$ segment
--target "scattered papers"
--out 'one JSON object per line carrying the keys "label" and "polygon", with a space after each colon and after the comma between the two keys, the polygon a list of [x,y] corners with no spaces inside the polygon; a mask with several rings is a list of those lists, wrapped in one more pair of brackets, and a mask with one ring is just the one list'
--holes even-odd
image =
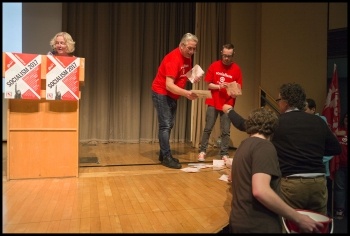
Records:
{"label": "scattered papers", "polygon": [[202,77],[204,74],[204,72],[201,67],[197,64],[191,69],[191,70],[186,73],[187,78],[192,82],[190,83],[193,83],[195,78],[198,77]]}
{"label": "scattered papers", "polygon": [[190,163],[187,165],[200,169],[211,167],[213,166],[211,165],[210,165],[202,163]]}
{"label": "scattered papers", "polygon": [[220,167],[224,167],[225,165],[225,164],[224,160],[213,160],[213,166]]}
{"label": "scattered papers", "polygon": [[195,167],[186,167],[181,169],[182,171],[190,173],[199,172],[199,169]]}
{"label": "scattered papers", "polygon": [[237,96],[242,95],[241,85],[239,84],[235,81],[230,83],[227,86],[227,94],[232,97],[236,97]]}
{"label": "scattered papers", "polygon": [[192,90],[190,91],[194,93],[200,98],[212,98],[211,91],[209,90]]}
{"label": "scattered papers", "polygon": [[224,174],[218,179],[229,183],[228,179],[228,175]]}
{"label": "scattered papers", "polygon": [[225,164],[224,160],[213,160],[213,170],[220,170],[225,168]]}
{"label": "scattered papers", "polygon": [[213,165],[202,163],[189,163],[187,167],[181,169],[182,171],[190,173],[198,172],[201,170],[199,169],[209,168],[213,167],[213,170],[220,170],[226,168],[224,161],[225,160],[213,160]]}

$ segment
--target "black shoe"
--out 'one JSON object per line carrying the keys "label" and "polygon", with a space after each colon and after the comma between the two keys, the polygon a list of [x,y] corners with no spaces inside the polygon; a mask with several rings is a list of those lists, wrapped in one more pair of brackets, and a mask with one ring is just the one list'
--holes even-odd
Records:
{"label": "black shoe", "polygon": [[[179,159],[175,158],[170,154],[170,155],[173,159],[175,162],[179,163]],[[162,162],[163,161],[163,157],[160,153],[159,155],[159,161]]]}
{"label": "black shoe", "polygon": [[182,165],[175,161],[175,159],[170,156],[165,156],[167,157],[163,157],[163,159],[162,164],[167,167],[177,169],[181,169],[182,167]]}

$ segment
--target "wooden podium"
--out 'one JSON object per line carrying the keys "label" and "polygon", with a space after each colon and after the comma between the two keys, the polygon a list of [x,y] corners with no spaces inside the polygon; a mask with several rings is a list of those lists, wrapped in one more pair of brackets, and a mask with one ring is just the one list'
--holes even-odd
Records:
{"label": "wooden podium", "polygon": [[[8,99],[7,120],[7,180],[18,179],[61,177],[78,177],[78,170],[79,160],[78,156],[79,140],[79,101],[46,100],[45,96],[46,92],[45,90],[46,86],[45,70],[41,70],[41,99],[36,100],[20,99]],[[80,58],[79,79],[79,89],[84,83],[84,76],[85,62],[84,58]],[[3,64],[3,78],[5,68]],[[45,60],[42,62],[44,67]]]}

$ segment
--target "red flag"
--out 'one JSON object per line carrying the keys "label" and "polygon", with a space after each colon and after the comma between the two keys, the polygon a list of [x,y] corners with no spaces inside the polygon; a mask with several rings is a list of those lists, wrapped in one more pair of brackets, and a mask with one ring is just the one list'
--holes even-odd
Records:
{"label": "red flag", "polygon": [[323,109],[322,115],[326,117],[327,121],[328,124],[332,131],[334,132],[338,130],[339,121],[340,113],[340,101],[339,97],[338,80],[338,76],[336,66],[336,64],[334,64],[334,69],[331,84],[329,88],[328,93],[326,100],[326,102]]}

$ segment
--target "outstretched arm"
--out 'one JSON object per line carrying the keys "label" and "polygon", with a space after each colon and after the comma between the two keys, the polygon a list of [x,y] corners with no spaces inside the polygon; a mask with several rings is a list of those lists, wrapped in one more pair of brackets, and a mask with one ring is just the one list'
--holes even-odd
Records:
{"label": "outstretched arm", "polygon": [[239,115],[239,114],[235,112],[232,106],[227,104],[224,104],[223,109],[224,112],[227,113],[230,120],[234,127],[241,131],[246,131],[245,123],[245,119]]}

